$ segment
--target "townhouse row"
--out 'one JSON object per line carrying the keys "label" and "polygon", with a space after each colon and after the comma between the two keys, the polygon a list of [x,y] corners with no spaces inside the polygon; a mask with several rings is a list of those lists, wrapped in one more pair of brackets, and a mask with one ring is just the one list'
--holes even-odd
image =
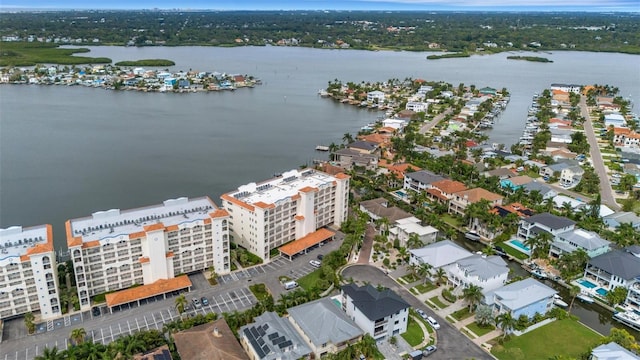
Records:
{"label": "townhouse row", "polygon": [[[106,293],[106,305],[111,308],[147,298],[191,288],[191,282],[186,274],[212,269],[218,274],[230,273],[230,242],[234,242],[268,261],[273,251],[283,245],[321,234],[325,241],[328,232],[321,228],[331,225],[339,226],[347,217],[349,177],[343,174],[333,176],[311,169],[290,171],[267,181],[240,186],[237,190],[221,195],[222,206],[218,207],[209,197],[171,199],[155,205],[127,210],[114,209],[96,212],[86,217],[68,220],[65,224],[67,245],[72,262],[81,310],[91,309],[93,296]],[[39,310],[42,320],[61,316],[56,258],[51,224],[27,228],[16,226],[0,230],[0,318],[11,317]]]}

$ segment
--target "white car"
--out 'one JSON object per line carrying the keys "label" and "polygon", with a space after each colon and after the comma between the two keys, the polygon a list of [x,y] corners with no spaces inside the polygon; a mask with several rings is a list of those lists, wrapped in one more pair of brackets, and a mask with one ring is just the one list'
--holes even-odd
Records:
{"label": "white car", "polygon": [[416,311],[423,319],[427,320],[428,316],[427,315],[423,310],[419,309],[416,310]]}
{"label": "white car", "polygon": [[317,260],[310,260],[309,262],[311,266],[318,268],[321,266],[321,262]]}
{"label": "white car", "polygon": [[427,320],[433,328],[437,330],[440,329],[440,326],[438,322],[433,317],[429,316],[428,315]]}

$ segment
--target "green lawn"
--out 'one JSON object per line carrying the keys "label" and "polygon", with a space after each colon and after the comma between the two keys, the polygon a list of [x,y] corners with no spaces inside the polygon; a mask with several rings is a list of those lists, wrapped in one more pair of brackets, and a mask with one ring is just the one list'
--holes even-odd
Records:
{"label": "green lawn", "polygon": [[441,219],[446,223],[455,227],[459,227],[460,225],[458,220],[449,214],[443,214],[442,216],[441,214]]}
{"label": "green lawn", "polygon": [[422,294],[437,288],[437,286],[431,283],[427,282],[427,283],[418,285],[411,289],[420,294]]}
{"label": "green lawn", "polygon": [[548,359],[554,356],[561,355],[568,358],[579,358],[583,354],[591,347],[596,345],[600,340],[602,336],[594,332],[578,322],[571,319],[565,319],[563,320],[555,321],[523,335],[518,337],[514,337],[503,345],[495,345],[492,349],[491,353],[499,359],[511,360],[530,359]]}
{"label": "green lawn", "polygon": [[518,259],[523,260],[528,259],[528,255],[527,255],[522,252],[521,252],[502,242],[498,244],[506,253]]}
{"label": "green lawn", "polygon": [[439,298],[438,296],[435,296],[429,299],[429,301],[430,301],[434,304],[441,309],[443,309],[447,307],[449,305],[444,304]]}
{"label": "green lawn", "polygon": [[410,273],[399,278],[403,281],[408,284],[412,283],[419,280],[415,275]]}
{"label": "green lawn", "polygon": [[422,342],[424,338],[424,334],[422,329],[412,316],[410,316],[409,319],[406,332],[400,335],[412,346],[418,345]]}
{"label": "green lawn", "polygon": [[321,271],[321,269],[318,269],[299,279],[297,281],[298,285],[308,291],[311,290],[320,279]]}
{"label": "green lawn", "polygon": [[475,322],[472,323],[466,326],[467,328],[468,329],[474,333],[479,337],[480,337],[494,330],[496,328],[492,325],[490,325],[486,327],[481,327]]}
{"label": "green lawn", "polygon": [[465,307],[459,310],[452,313],[451,316],[458,321],[463,320],[469,317],[475,315],[469,311],[469,307],[465,306]]}
{"label": "green lawn", "polygon": [[271,294],[269,294],[265,285],[266,284],[258,283],[260,284],[256,284],[249,286],[249,288],[259,302],[260,301],[265,299]]}

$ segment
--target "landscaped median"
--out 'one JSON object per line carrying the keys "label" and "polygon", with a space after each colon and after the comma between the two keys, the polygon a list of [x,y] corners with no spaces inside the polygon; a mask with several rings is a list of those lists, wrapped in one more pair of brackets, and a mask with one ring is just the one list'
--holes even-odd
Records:
{"label": "landscaped median", "polygon": [[513,336],[503,344],[499,344],[500,337],[491,341],[493,346],[491,352],[496,358],[505,360],[536,359],[549,359],[554,357],[571,358],[579,358],[589,349],[595,346],[603,337],[572,318],[567,318],[562,320],[558,320],[527,333],[518,337]]}

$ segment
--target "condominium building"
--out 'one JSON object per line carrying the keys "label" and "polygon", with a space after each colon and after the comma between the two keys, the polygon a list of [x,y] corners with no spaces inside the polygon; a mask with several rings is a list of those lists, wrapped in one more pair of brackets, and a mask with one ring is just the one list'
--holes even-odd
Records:
{"label": "condominium building", "polygon": [[23,314],[29,312],[39,311],[42,319],[48,319],[57,317],[61,315],[58,287],[57,267],[54,250],[51,224],[26,228],[16,226],[5,229],[0,229],[0,319]]}
{"label": "condominium building", "polygon": [[229,257],[228,213],[216,206],[210,198],[205,197],[190,199],[183,197],[164,201],[158,205],[122,211],[118,209],[96,212],[88,217],[73,219],[66,222],[67,243],[74,266],[80,303],[83,309],[90,306],[90,297],[109,291],[125,289],[134,285],[156,285],[119,298],[116,305],[181,289],[190,285],[187,280],[177,281],[176,274],[187,274],[213,267],[219,275],[230,272]]}
{"label": "condominium building", "polygon": [[222,195],[222,206],[228,213],[232,240],[267,261],[271,250],[296,239],[300,239],[327,225],[340,225],[347,217],[349,182],[349,176],[341,173],[333,176],[312,169],[290,170],[275,178],[257,184],[253,183],[241,186],[236,190]]}

